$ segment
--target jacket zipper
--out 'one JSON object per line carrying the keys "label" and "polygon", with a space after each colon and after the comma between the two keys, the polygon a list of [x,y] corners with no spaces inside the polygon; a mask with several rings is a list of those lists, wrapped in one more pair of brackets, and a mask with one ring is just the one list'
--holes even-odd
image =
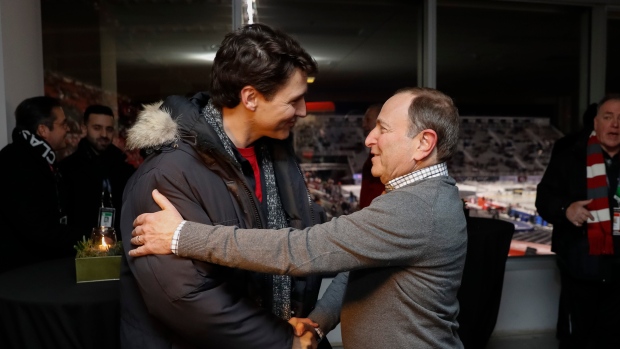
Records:
{"label": "jacket zipper", "polygon": [[243,186],[244,190],[248,196],[252,204],[255,222],[256,222],[258,226],[257,229],[262,229],[263,227],[261,219],[260,221],[260,216],[258,210],[257,205],[251,192],[245,181],[240,181]]}

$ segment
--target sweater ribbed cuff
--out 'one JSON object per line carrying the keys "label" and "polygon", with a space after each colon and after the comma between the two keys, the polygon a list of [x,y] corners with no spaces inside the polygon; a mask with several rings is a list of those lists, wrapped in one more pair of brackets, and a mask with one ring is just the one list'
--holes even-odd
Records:
{"label": "sweater ribbed cuff", "polygon": [[171,251],[176,255],[178,255],[178,251],[179,237],[181,229],[182,229],[186,222],[184,219],[178,226],[174,232],[171,244]]}

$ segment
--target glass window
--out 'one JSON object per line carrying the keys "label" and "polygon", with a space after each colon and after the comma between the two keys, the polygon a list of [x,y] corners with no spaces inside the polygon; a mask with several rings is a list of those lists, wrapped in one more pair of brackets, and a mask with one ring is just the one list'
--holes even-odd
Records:
{"label": "glass window", "polygon": [[580,22],[584,9],[576,7],[511,3],[460,1],[439,1],[437,13],[437,84],[439,89],[454,97],[462,115],[505,116],[524,116],[547,117],[557,126],[561,113],[578,114],[577,107],[579,88]]}
{"label": "glass window", "polygon": [[312,194],[324,207],[329,215],[338,215],[356,210],[357,201],[351,194],[359,198],[360,183],[362,167],[368,156],[368,150],[364,145],[365,135],[362,129],[362,116],[371,104],[385,101],[399,88],[417,85],[417,60],[421,2],[396,0],[378,1],[336,0],[309,1],[259,0],[257,8],[259,21],[278,28],[295,37],[318,62],[319,72],[314,83],[310,84],[307,99],[311,102],[326,101],[333,102],[333,108],[309,110],[309,116],[297,123],[295,134],[295,144],[298,155],[302,161],[302,169],[306,172]]}
{"label": "glass window", "polygon": [[460,187],[476,194],[467,196],[471,215],[509,220],[516,226],[510,255],[539,254],[550,253],[551,230],[537,213],[535,207],[536,187],[546,167],[554,141],[562,136],[561,130],[570,131],[573,122],[578,119],[581,19],[586,10],[578,7],[535,4],[468,1],[439,1],[437,11],[437,88],[453,97],[463,118],[460,150],[449,165],[451,174],[456,177]]}
{"label": "glass window", "polygon": [[319,66],[319,73],[316,80],[309,88],[308,100],[325,101],[335,101],[338,112],[344,114],[355,111],[362,114],[369,102],[384,101],[399,88],[406,86],[414,86],[417,82],[417,70],[418,30],[420,15],[419,2],[403,0],[373,1],[344,0],[300,1],[273,0],[259,0],[257,4],[259,21],[278,28],[293,36],[317,59]]}
{"label": "glass window", "polygon": [[[71,125],[79,125],[87,105],[102,104],[112,107],[118,117],[119,125],[119,137],[115,137],[114,143],[123,150],[126,129],[133,123],[142,104],[155,102],[169,95],[189,95],[207,89],[211,62],[224,35],[232,29],[232,2],[222,1],[133,1],[121,0],[75,1],[41,0],[45,85],[45,93],[50,96],[60,98]],[[127,153],[131,163],[137,166],[143,161],[138,152]],[[70,129],[70,137],[81,137],[80,128],[76,126]],[[60,156],[68,156],[74,148],[65,151]]]}
{"label": "glass window", "polygon": [[170,94],[185,94],[207,89],[211,60],[225,34],[232,29],[232,9],[230,1],[123,1],[113,0],[72,2],[48,0],[42,0],[44,67],[46,72],[68,79],[126,97],[137,103],[152,102]]}

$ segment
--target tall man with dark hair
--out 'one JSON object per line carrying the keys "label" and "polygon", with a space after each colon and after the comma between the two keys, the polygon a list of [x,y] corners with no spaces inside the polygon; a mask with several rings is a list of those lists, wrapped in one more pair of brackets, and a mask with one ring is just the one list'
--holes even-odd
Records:
{"label": "tall man with dark hair", "polygon": [[116,130],[114,116],[111,108],[101,105],[91,105],[84,112],[82,128],[86,135],[79,143],[76,151],[58,164],[67,188],[67,210],[70,228],[74,233],[77,241],[83,236],[89,237],[92,229],[100,225],[100,208],[113,209],[106,212],[114,212],[114,227],[120,235],[120,222],[119,215],[121,210],[123,190],[127,181],[135,169],[127,163],[125,153],[112,144]]}
{"label": "tall man with dark hair", "polygon": [[[307,89],[306,78],[317,71],[316,62],[289,36],[264,25],[256,24],[243,27],[225,37],[213,62],[211,95],[199,94],[190,99],[174,96],[154,105],[147,106],[129,132],[127,146],[151,151],[125,188],[121,227],[125,251],[129,252],[133,219],[139,214],[158,210],[157,204],[148,196],[155,187],[169,197],[185,216],[200,222],[241,226],[251,228],[262,227],[281,228],[292,226],[301,228],[320,222],[320,208],[311,201],[292,149],[289,134],[297,119],[306,116],[304,95]],[[309,347],[314,339],[311,331],[297,338],[286,319],[308,315],[316,302],[321,280],[318,276],[295,278],[250,273],[170,255],[124,259],[121,275],[121,339],[124,348],[259,348],[282,349]]]}
{"label": "tall man with dark hair", "polygon": [[561,313],[568,317],[568,334],[559,332],[560,348],[620,348],[620,336],[616,335],[620,324],[620,246],[620,234],[617,230],[614,214],[620,200],[620,95],[607,95],[598,105],[598,110],[594,120],[594,130],[586,137],[581,137],[552,156],[542,179],[537,188],[536,208],[542,217],[553,225],[552,247],[560,270],[562,289]]}
{"label": "tall man with dark hair", "polygon": [[13,143],[9,144],[0,151],[0,162],[2,166],[0,173],[0,182],[3,183],[2,198],[0,202],[0,220],[2,224],[3,251],[0,255],[0,272],[31,263],[71,255],[73,244],[67,232],[67,219],[63,201],[61,179],[56,167],[56,152],[64,146],[64,138],[67,131],[66,117],[58,100],[54,98],[41,96],[27,99],[19,104],[15,112],[16,126],[12,133]]}
{"label": "tall man with dark hair", "polygon": [[342,337],[345,348],[451,348],[463,348],[457,333],[458,302],[456,297],[464,265],[467,241],[466,223],[455,181],[448,175],[446,163],[456,149],[459,131],[459,115],[451,99],[439,91],[426,88],[401,89],[383,105],[375,126],[365,140],[372,153],[372,174],[384,183],[386,194],[379,196],[367,207],[352,214],[335,218],[329,222],[301,230],[286,228],[278,230],[243,229],[232,226],[209,226],[184,220],[165,197],[155,192],[154,196],[164,211],[136,217],[133,243],[145,245],[129,253],[134,256],[150,253],[171,253],[228,266],[261,272],[294,275],[349,271],[337,276],[309,317],[325,332],[332,329],[342,316]]}

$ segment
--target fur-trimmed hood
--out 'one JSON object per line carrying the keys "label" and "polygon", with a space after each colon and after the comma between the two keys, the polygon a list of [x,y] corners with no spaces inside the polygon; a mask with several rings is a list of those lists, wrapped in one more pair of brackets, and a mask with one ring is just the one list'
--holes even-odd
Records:
{"label": "fur-trimmed hood", "polygon": [[179,126],[172,116],[170,112],[167,108],[161,108],[163,100],[155,103],[144,105],[142,110],[138,116],[135,124],[128,131],[128,135],[126,145],[127,149],[141,149],[157,147],[162,145],[171,143],[179,139]]}
{"label": "fur-trimmed hood", "polygon": [[169,96],[162,102],[142,106],[143,110],[139,114],[135,124],[128,131],[127,148],[132,149],[160,149],[168,147],[176,148],[177,143],[181,142],[189,144],[202,154],[210,154],[209,157],[213,157],[217,153],[222,155],[221,161],[235,161],[232,159],[228,159],[223,145],[214,129],[210,126],[201,112],[209,102],[209,96],[205,93],[201,92],[188,99],[182,96]]}

